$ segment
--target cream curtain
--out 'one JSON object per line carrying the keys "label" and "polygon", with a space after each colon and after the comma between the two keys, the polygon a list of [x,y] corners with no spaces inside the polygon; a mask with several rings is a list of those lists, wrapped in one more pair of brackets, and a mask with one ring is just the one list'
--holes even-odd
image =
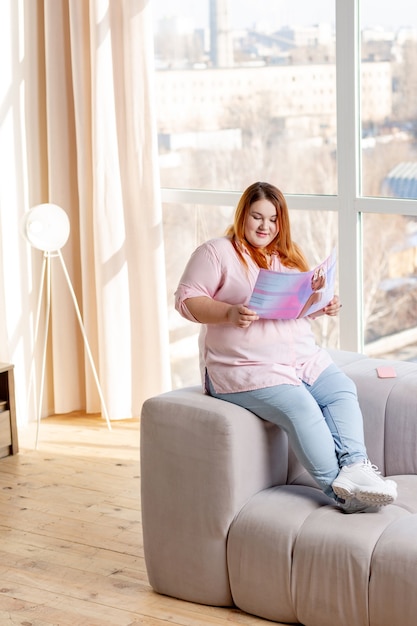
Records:
{"label": "cream curtain", "polygon": [[[1,68],[0,151],[2,178],[7,177],[0,193],[1,256],[0,295],[5,314],[0,324],[0,360],[14,363],[19,422],[34,418],[41,363],[39,342],[34,342],[35,311],[39,290],[42,252],[30,248],[18,234],[21,217],[26,209],[48,201],[59,205],[69,214],[71,235],[62,252],[76,294],[110,419],[120,419],[138,415],[144,398],[170,388],[165,277],[153,93],[153,53],[151,7],[147,0],[4,0],[0,9],[3,61]],[[51,310],[43,415],[78,410],[100,412],[101,404],[67,283],[58,259],[51,259]],[[35,367],[32,385],[31,368],[33,351]]]}

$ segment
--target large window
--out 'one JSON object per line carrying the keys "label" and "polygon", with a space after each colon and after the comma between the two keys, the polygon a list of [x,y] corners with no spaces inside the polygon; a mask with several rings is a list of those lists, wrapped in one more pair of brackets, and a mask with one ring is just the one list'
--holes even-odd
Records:
{"label": "large window", "polygon": [[157,96],[162,186],[177,187],[179,179],[184,188],[240,190],[255,180],[268,180],[289,193],[335,194],[337,188],[336,165],[336,94],[334,12],[334,0],[320,0],[314,3],[321,10],[308,12],[301,21],[296,1],[281,2],[237,0],[208,0],[191,3],[159,0],[155,4],[156,18],[156,92]]}
{"label": "large window", "polygon": [[410,359],[417,359],[416,253],[417,197],[417,9],[406,0],[365,0],[340,3],[332,0],[203,0],[154,1],[155,27],[155,78],[161,182],[163,190],[171,344],[174,386],[198,382],[197,326],[184,321],[173,309],[173,292],[190,253],[202,240],[222,234],[228,225],[241,190],[256,180],[268,180],[283,189],[290,207],[294,235],[313,264],[323,259],[335,245],[339,256],[339,290],[344,306],[339,320],[317,322],[316,331],[322,345]]}
{"label": "large window", "polygon": [[417,198],[417,156],[416,147],[417,125],[417,11],[413,4],[405,1],[392,3],[379,0],[363,0],[360,5],[361,11],[361,100],[363,183],[362,193],[366,196],[412,198]]}
{"label": "large window", "polygon": [[[417,198],[417,10],[407,2],[388,3],[375,0],[363,0],[360,5],[361,29],[361,52],[362,196],[378,198],[400,198],[408,201],[400,203],[389,201],[372,204],[373,212],[363,215],[364,271],[364,338],[366,351],[372,355],[394,356],[408,360],[417,360],[417,221],[414,204],[409,201]],[[364,210],[368,206],[364,200]]]}
{"label": "large window", "polygon": [[169,320],[171,368],[172,384],[174,388],[200,383],[198,345],[199,325],[191,323],[180,316],[174,309],[174,293],[186,263],[193,251],[198,245],[211,238],[224,235],[227,225],[232,221],[233,207],[214,205],[189,203],[185,204],[171,203],[163,203],[164,217],[165,247],[167,286],[167,297]]}
{"label": "large window", "polygon": [[417,361],[417,218],[396,214],[364,214],[364,309],[365,331],[365,351],[372,356],[386,356],[408,360]]}

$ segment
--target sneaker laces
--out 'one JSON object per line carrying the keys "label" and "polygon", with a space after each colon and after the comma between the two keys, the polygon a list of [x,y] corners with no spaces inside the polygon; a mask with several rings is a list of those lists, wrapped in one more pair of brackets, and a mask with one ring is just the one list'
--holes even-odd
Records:
{"label": "sneaker laces", "polygon": [[363,467],[369,472],[376,473],[374,474],[381,475],[381,473],[376,465],[372,464],[370,460],[369,459],[365,459],[363,462]]}

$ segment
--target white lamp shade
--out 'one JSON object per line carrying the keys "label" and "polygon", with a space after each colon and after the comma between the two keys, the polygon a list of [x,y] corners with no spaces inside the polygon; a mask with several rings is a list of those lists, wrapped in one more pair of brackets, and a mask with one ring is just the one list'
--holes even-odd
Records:
{"label": "white lamp shade", "polygon": [[34,247],[41,250],[50,252],[62,248],[68,240],[70,229],[69,219],[65,211],[57,205],[50,203],[43,203],[32,208],[24,214],[22,221],[22,232],[26,240]]}

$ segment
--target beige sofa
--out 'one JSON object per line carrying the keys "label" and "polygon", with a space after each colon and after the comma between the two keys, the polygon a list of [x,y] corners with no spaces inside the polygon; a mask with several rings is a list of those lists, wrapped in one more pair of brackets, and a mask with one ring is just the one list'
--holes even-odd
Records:
{"label": "beige sofa", "polygon": [[[394,477],[398,484],[399,497],[395,503],[374,514],[344,514],[324,496],[295,458],[282,431],[241,408],[204,395],[198,387],[173,391],[147,400],[143,407],[141,423],[141,481],[144,551],[150,584],[157,592],[198,603],[220,606],[235,605],[244,611],[270,620],[314,626],[411,626],[417,625],[417,363],[374,360],[355,353],[337,351],[332,353],[334,359],[356,383],[364,416],[366,441],[370,458],[384,474]],[[398,377],[383,379],[377,378],[376,367],[382,364],[393,364]]]}

